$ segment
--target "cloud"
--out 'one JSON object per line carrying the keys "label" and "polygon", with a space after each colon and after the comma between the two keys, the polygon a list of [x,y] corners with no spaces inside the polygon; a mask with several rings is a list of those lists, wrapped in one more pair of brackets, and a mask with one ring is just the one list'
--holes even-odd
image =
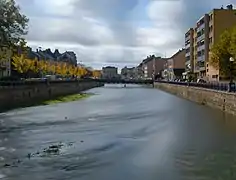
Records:
{"label": "cloud", "polygon": [[223,4],[232,2],[234,0],[212,0],[206,1],[200,0],[196,1],[184,0],[151,0],[149,1],[143,0],[78,0],[16,0],[21,7],[22,11],[30,18],[29,29],[29,33],[27,36],[28,43],[35,48],[39,46],[46,48],[58,48],[62,51],[67,50],[72,50],[76,52],[78,60],[84,63],[97,68],[106,65],[114,65],[120,67],[127,65],[131,66],[136,65],[149,54],[164,55],[170,56],[184,45],[184,33],[189,27],[194,26],[197,19],[215,7],[219,7]]}

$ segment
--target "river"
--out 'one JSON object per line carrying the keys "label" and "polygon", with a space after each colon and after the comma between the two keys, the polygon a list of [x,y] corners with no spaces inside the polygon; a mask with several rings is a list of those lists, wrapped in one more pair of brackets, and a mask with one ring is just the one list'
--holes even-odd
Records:
{"label": "river", "polygon": [[[45,106],[41,106],[18,109],[0,114],[0,179],[13,180],[24,180],[28,179],[41,180],[123,180],[193,180],[204,179],[211,180],[221,178],[225,180],[235,179],[236,175],[236,122],[236,118],[218,111],[177,97],[156,89],[143,87],[136,85],[129,85],[125,88],[121,85],[106,85],[105,87],[95,88],[88,91],[95,94],[88,98],[78,101]],[[57,150],[49,151],[53,145],[57,147]]]}

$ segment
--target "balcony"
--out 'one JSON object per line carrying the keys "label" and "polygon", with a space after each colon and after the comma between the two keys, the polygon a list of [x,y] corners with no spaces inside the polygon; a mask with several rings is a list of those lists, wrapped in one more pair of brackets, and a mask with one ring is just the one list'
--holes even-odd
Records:
{"label": "balcony", "polygon": [[197,32],[201,31],[204,27],[205,29],[205,23],[201,24],[197,29]]}
{"label": "balcony", "polygon": [[197,58],[198,63],[200,61],[205,61],[205,55],[203,55],[198,57]]}
{"label": "balcony", "polygon": [[191,64],[190,61],[191,60],[187,60],[185,63],[185,65]]}
{"label": "balcony", "polygon": [[188,52],[185,54],[185,58],[186,57],[190,56],[190,52]]}
{"label": "balcony", "polygon": [[185,36],[185,41],[186,41],[190,40],[190,36],[189,34],[186,38]]}
{"label": "balcony", "polygon": [[204,50],[205,49],[205,45],[200,45],[202,46],[197,47],[197,50],[198,52]]}
{"label": "balcony", "polygon": [[198,42],[204,39],[205,38],[205,34],[203,34],[197,38],[197,42]]}
{"label": "balcony", "polygon": [[190,43],[188,43],[185,47],[185,49],[188,49],[190,47]]}

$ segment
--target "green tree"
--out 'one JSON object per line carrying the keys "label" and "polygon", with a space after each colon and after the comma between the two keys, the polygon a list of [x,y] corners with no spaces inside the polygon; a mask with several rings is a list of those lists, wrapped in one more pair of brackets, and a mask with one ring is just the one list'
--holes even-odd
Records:
{"label": "green tree", "polygon": [[234,57],[236,60],[236,26],[232,28],[231,31],[231,38],[229,51],[233,58]]}
{"label": "green tree", "polygon": [[227,77],[230,75],[230,68],[235,69],[235,61],[233,64],[229,64],[232,63],[229,61],[230,57],[236,58],[236,44],[233,43],[236,43],[236,30],[235,26],[234,28],[226,30],[222,33],[217,43],[215,43],[211,49],[209,63],[210,61],[210,65],[219,70],[221,74]]}
{"label": "green tree", "polygon": [[0,0],[0,48],[7,47],[14,49],[22,44],[24,44],[24,39],[22,36],[27,34],[27,32],[28,18],[24,15],[20,13],[20,8],[16,4],[14,0]]}

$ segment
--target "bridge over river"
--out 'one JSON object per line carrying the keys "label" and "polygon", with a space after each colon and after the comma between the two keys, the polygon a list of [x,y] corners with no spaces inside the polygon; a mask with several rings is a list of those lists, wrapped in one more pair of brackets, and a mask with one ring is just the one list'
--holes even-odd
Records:
{"label": "bridge over river", "polygon": [[14,110],[0,114],[0,179],[15,180],[24,180],[28,179],[41,180],[137,180],[192,180],[205,179],[209,180],[224,179],[235,179],[236,168],[235,164],[236,160],[235,152],[236,146],[236,123],[234,118],[219,111],[196,104],[153,88],[147,88],[136,85],[129,85],[125,88],[121,85],[117,84],[89,90],[88,92],[96,94],[88,98],[78,101],[53,105],[32,107]]}
{"label": "bridge over river", "polygon": [[96,81],[108,84],[153,84],[153,80],[147,79],[98,79],[94,80]]}

